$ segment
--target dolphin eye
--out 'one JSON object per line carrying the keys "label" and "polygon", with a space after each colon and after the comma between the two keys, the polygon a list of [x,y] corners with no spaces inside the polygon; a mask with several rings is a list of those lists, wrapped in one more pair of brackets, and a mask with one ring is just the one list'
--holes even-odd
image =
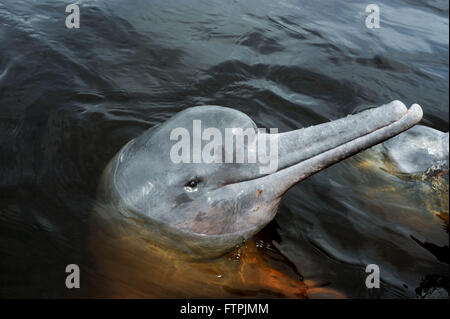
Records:
{"label": "dolphin eye", "polygon": [[193,189],[197,187],[201,180],[197,177],[194,177],[190,179],[185,185],[185,187],[187,187],[191,189]]}

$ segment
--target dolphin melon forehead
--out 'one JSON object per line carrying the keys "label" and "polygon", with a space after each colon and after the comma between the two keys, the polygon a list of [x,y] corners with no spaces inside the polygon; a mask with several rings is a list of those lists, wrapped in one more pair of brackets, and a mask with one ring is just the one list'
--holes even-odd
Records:
{"label": "dolphin melon forehead", "polygon": [[[167,180],[172,181],[178,185],[184,185],[186,181],[182,179],[187,171],[201,171],[207,167],[201,164],[174,164],[170,157],[170,151],[175,142],[170,140],[170,133],[177,128],[185,128],[191,135],[193,131],[193,121],[201,121],[201,130],[211,127],[223,131],[228,128],[253,128],[256,132],[257,126],[249,116],[235,109],[213,105],[189,107],[178,113],[163,123],[148,130],[125,145],[118,155],[113,180],[115,188],[126,205],[135,210],[146,215],[152,210],[153,201],[163,201],[165,196],[171,196],[170,191],[167,191]],[[152,211],[151,215],[157,218]],[[174,182],[179,178],[179,183]]]}
{"label": "dolphin melon forehead", "polygon": [[218,129],[229,128],[256,128],[256,125],[250,117],[244,113],[234,109],[215,105],[208,105],[206,106],[198,106],[189,108],[182,111],[173,116],[173,117],[161,125],[161,129],[165,130],[169,129],[170,130],[178,127],[182,127],[191,130],[192,126],[194,120],[200,120],[203,128],[213,127]]}

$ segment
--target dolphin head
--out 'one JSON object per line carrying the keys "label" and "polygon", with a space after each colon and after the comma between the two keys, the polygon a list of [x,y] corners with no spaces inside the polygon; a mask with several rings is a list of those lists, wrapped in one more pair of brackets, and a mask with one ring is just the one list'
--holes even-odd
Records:
{"label": "dolphin head", "polygon": [[220,255],[238,245],[259,231],[273,219],[282,195],[298,182],[331,165],[400,133],[418,123],[423,115],[419,105],[415,104],[408,110],[402,102],[394,102],[334,121],[284,133],[262,132],[247,115],[234,109],[217,106],[203,106],[188,108],[165,122],[150,129],[124,146],[108,165],[104,172],[100,186],[102,198],[113,205],[123,218],[146,232],[151,239],[159,243],[185,252],[192,256],[207,256]]}

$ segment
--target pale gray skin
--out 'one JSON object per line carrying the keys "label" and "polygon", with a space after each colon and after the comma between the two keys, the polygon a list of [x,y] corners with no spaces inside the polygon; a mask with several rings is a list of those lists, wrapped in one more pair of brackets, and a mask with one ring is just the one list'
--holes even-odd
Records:
{"label": "pale gray skin", "polygon": [[[124,146],[106,167],[99,188],[100,197],[115,208],[109,213],[122,223],[133,224],[140,234],[159,244],[179,250],[193,257],[217,256],[229,251],[255,234],[270,222],[274,217],[283,194],[298,182],[331,165],[394,136],[418,123],[422,117],[422,108],[415,103],[409,110],[399,100],[394,102],[334,121],[285,133],[279,133],[279,157],[278,172],[263,176],[259,172],[259,164],[199,164],[173,163],[170,158],[170,150],[175,142],[169,139],[171,130],[181,126],[192,132],[192,120],[202,120],[202,128],[213,127],[221,129],[238,127],[256,129],[255,123],[246,115],[234,109],[217,106],[203,106],[188,108],[156,127],[150,129]],[[185,185],[194,179],[199,181],[195,191],[187,192]]]}
{"label": "pale gray skin", "polygon": [[383,143],[383,153],[392,161],[399,172],[409,174],[422,174],[431,171],[448,171],[449,163],[449,132],[445,133],[435,129],[420,125],[414,127]]}

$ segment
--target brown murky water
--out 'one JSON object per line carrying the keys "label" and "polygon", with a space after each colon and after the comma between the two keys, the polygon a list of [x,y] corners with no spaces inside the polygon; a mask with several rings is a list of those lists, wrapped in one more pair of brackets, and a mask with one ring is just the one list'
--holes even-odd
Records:
{"label": "brown murky water", "polygon": [[[182,298],[188,296],[194,298],[230,298],[234,297],[277,298],[346,298],[347,296],[336,289],[317,281],[305,279],[291,262],[271,243],[267,229],[230,253],[217,258],[201,260],[194,260],[178,252],[144,240],[143,230],[138,227],[131,229],[131,225],[115,223],[93,217],[90,248],[100,273],[95,275],[105,276],[105,285],[92,292],[94,297],[106,298]],[[385,223],[384,227],[406,228],[417,233],[418,238],[412,237],[416,243],[425,247],[427,243],[421,242],[421,238],[432,238],[433,242],[443,245],[448,244],[448,237],[443,235],[442,228],[448,233],[448,181],[445,177],[448,172],[429,177],[423,175],[413,176],[396,173],[380,152],[378,146],[346,161],[347,169],[360,178],[370,180],[371,184],[361,189],[360,201],[365,203],[364,209],[370,212],[374,217],[389,220],[389,224]],[[108,208],[103,208],[102,216],[109,217]],[[438,252],[438,258],[446,258]]]}
{"label": "brown murky water", "polygon": [[[95,297],[120,298],[185,298],[189,291],[189,298],[227,298],[238,297],[271,298],[276,297],[299,298],[307,298],[317,296],[332,298],[341,298],[345,296],[329,288],[317,286],[314,282],[304,279],[290,262],[281,256],[277,250],[268,242],[258,236],[250,240],[236,250],[218,258],[201,260],[193,260],[186,256],[165,247],[160,247],[153,243],[144,241],[143,236],[139,236],[139,232],[121,229],[120,231],[116,229],[107,236],[94,236],[91,246],[93,254],[103,275],[108,277],[107,286],[95,293]],[[102,226],[97,225],[93,226],[93,231],[97,232],[104,225],[102,221]]]}

